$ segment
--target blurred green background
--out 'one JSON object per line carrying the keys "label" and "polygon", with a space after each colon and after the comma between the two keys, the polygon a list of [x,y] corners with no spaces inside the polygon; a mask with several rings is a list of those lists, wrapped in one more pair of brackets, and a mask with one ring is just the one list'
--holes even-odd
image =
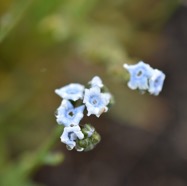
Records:
{"label": "blurred green background", "polygon": [[[72,82],[86,84],[94,75],[99,75],[115,97],[116,102],[112,109],[100,119],[89,118],[93,125],[99,125],[100,134],[104,133],[103,141],[97,156],[105,152],[107,156],[113,156],[105,148],[109,136],[108,128],[112,126],[116,134],[111,134],[113,140],[120,130],[128,136],[132,140],[143,140],[143,145],[134,147],[137,154],[142,154],[165,129],[173,116],[171,111],[173,107],[167,98],[167,85],[159,97],[154,97],[146,94],[142,95],[135,91],[129,90],[124,79],[123,63],[134,63],[140,60],[144,60],[155,68],[165,69],[166,73],[172,71],[167,59],[161,58],[159,52],[167,43],[167,38],[163,35],[163,31],[180,7],[185,5],[185,1],[173,0],[105,0],[101,1],[95,0],[1,0],[0,7],[0,112],[0,186],[19,186],[36,185],[40,182],[46,185],[72,185],[64,178],[58,182],[48,181],[49,172],[40,177],[40,166],[55,165],[54,170],[59,162],[63,170],[75,168],[72,164],[67,165],[66,157],[72,157],[71,162],[76,157],[76,165],[81,167],[83,159],[87,156],[92,157],[92,152],[80,154],[73,152],[68,152],[59,141],[60,133],[53,114],[60,103],[59,97],[54,94],[54,89],[58,88]],[[114,145],[129,146],[129,153],[134,148],[120,140]],[[100,180],[94,185],[111,185]],[[152,137],[143,139],[138,137],[141,133]],[[93,185],[85,178],[85,185]],[[116,185],[125,185],[120,182],[111,184]],[[98,161],[93,159],[95,163],[101,165]],[[97,147],[93,153],[97,154]],[[168,50],[174,51],[170,47]],[[132,162],[136,162],[136,157]],[[114,176],[112,171],[110,176]],[[51,180],[55,179],[52,175]]]}

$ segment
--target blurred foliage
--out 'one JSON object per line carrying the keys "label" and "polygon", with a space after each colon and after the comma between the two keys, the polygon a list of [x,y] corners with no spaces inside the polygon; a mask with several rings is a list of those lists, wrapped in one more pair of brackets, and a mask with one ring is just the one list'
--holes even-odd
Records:
{"label": "blurred foliage", "polygon": [[58,103],[53,92],[54,89],[70,82],[76,82],[84,83],[91,79],[96,73],[102,77],[114,95],[116,100],[116,105],[112,110],[114,118],[125,121],[148,130],[156,130],[160,128],[157,124],[163,123],[167,116],[167,108],[162,100],[148,95],[143,96],[137,93],[127,89],[124,85],[125,74],[121,64],[125,63],[133,63],[135,59],[145,58],[151,54],[157,45],[159,31],[179,5],[179,0],[105,0],[101,1],[95,0],[9,0],[2,0],[0,3],[0,85],[1,89],[0,100],[0,185],[5,186],[35,185],[28,179],[38,166],[45,164],[55,165],[63,160],[63,155],[49,152],[59,138],[62,128],[56,128],[53,112],[57,107]]}

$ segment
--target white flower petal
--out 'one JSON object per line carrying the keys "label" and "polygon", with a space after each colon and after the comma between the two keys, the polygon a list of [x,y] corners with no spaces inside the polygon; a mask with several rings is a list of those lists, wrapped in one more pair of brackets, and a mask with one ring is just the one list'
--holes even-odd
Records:
{"label": "white flower petal", "polygon": [[104,87],[103,86],[102,79],[101,81],[100,77],[97,76],[93,77],[91,81],[88,83],[91,84],[91,87],[95,87],[96,86],[100,88]]}
{"label": "white flower petal", "polygon": [[124,64],[123,66],[130,74],[130,79],[128,83],[128,87],[131,89],[147,90],[149,88],[149,84],[148,83],[149,79],[152,75],[153,73],[153,69],[147,64],[142,61],[140,61],[140,62],[134,65],[130,65]]}
{"label": "white flower petal", "polygon": [[155,69],[154,72],[153,76],[150,78],[149,83],[149,90],[148,90],[150,94],[152,94],[156,96],[161,92],[165,78],[165,74],[161,71],[157,69]]}
{"label": "white flower petal", "polygon": [[[79,126],[74,126],[70,127],[65,127],[63,133],[60,138],[61,138],[61,142],[65,143],[69,148],[71,150],[76,146],[76,142],[75,141],[77,138],[82,139],[84,138],[84,135],[81,130]],[[73,133],[73,137],[71,137],[72,135]]]}
{"label": "white flower petal", "polygon": [[61,97],[61,98],[69,100],[78,101],[76,100],[81,99],[83,98],[84,86],[80,84],[76,83],[72,83],[70,84],[65,86],[61,88],[55,90],[55,93]]}
{"label": "white flower petal", "polygon": [[109,103],[111,98],[111,94],[107,93],[101,93],[101,91],[99,87],[93,87],[89,89],[85,89],[85,95],[83,100],[83,104],[84,102],[87,108],[87,112],[88,110],[87,116],[90,116],[92,114],[96,115],[98,118],[103,112],[107,112],[108,108],[107,106]]}
{"label": "white flower petal", "polygon": [[85,106],[83,105],[76,108],[74,108],[70,101],[66,100],[63,100],[60,106],[57,110],[56,117],[57,119],[56,120],[58,124],[66,126],[70,126],[71,124],[78,125],[79,125],[80,120],[83,118],[84,114],[83,114]]}

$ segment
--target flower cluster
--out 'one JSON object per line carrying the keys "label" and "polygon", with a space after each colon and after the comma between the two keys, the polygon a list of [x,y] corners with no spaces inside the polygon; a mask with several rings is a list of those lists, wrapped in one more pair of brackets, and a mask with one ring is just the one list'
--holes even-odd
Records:
{"label": "flower cluster", "polygon": [[55,90],[55,93],[61,97],[62,101],[56,112],[56,120],[59,125],[63,125],[64,129],[63,133],[60,138],[62,142],[66,144],[68,150],[72,150],[75,146],[76,151],[85,151],[92,150],[100,140],[100,135],[96,132],[94,127],[89,124],[85,124],[84,126],[80,126],[80,122],[83,118],[85,113],[87,112],[87,116],[94,115],[98,117],[103,113],[108,112],[109,106],[112,102],[112,95],[108,92],[104,91],[106,89],[101,80],[97,75],[88,83],[88,88],[80,84],[76,83],[72,83],[61,88]]}
{"label": "flower cluster", "polygon": [[161,71],[157,69],[153,69],[150,65],[147,64],[142,61],[140,61],[140,62],[134,65],[130,65],[124,64],[123,67],[128,71],[130,75],[130,79],[128,83],[128,87],[131,89],[135,90],[136,89],[140,90],[142,92],[148,91],[151,94],[156,96],[161,92],[163,85],[165,77],[165,74]]}

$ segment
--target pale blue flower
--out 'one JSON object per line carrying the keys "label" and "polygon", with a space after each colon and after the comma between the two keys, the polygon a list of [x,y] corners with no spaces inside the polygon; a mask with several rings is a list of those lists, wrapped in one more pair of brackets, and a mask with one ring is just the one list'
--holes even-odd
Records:
{"label": "pale blue flower", "polygon": [[71,124],[75,125],[79,125],[80,120],[84,117],[83,113],[85,106],[83,105],[76,108],[74,108],[70,101],[66,100],[63,100],[60,106],[57,110],[56,116],[56,120],[58,124],[66,126],[70,126]]}
{"label": "pale blue flower", "polygon": [[[74,142],[78,139],[83,139],[84,137],[84,135],[81,130],[79,126],[71,126],[69,127],[65,127],[63,133],[60,138],[61,138],[61,142],[65,143],[67,146],[69,150],[71,150],[76,146],[76,142]],[[78,149],[80,151],[84,149]]]}
{"label": "pale blue flower", "polygon": [[103,86],[102,79],[101,81],[100,77],[96,76],[94,77],[93,77],[91,81],[88,83],[92,86],[90,87],[95,87],[96,86],[100,88],[104,87]]}
{"label": "pale blue flower", "polygon": [[103,112],[107,112],[108,110],[108,109],[107,105],[109,104],[111,97],[112,96],[108,93],[101,93],[101,91],[99,87],[93,87],[89,89],[85,89],[85,93],[83,101],[83,104],[84,102],[87,108],[87,112],[88,110],[87,116],[90,116],[92,114],[96,115],[98,118]]}
{"label": "pale blue flower", "polygon": [[157,96],[159,94],[162,89],[165,78],[165,75],[162,71],[155,69],[153,74],[149,80],[149,90],[148,88],[149,93]]}
{"label": "pale blue flower", "polygon": [[128,83],[128,87],[134,90],[135,89],[143,90],[147,90],[149,88],[149,84],[148,83],[149,79],[152,75],[153,73],[153,69],[147,64],[142,61],[140,61],[140,62],[134,65],[130,65],[124,64],[123,67],[128,70],[128,71],[130,74],[130,79]]}
{"label": "pale blue flower", "polygon": [[55,90],[55,93],[64,99],[76,101],[79,99],[83,99],[84,86],[80,84],[76,83],[72,83],[70,84],[65,86],[61,88]]}

